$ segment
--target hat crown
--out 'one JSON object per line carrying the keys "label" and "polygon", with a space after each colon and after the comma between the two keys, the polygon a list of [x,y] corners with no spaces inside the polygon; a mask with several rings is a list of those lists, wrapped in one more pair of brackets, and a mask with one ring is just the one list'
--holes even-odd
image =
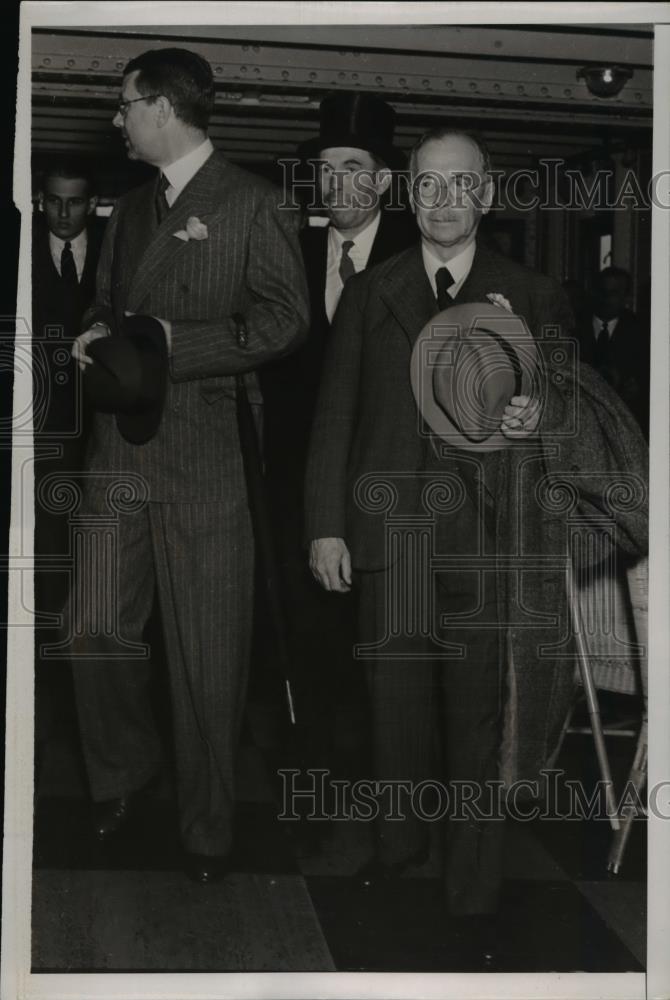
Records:
{"label": "hat crown", "polygon": [[[339,92],[326,96],[320,103],[320,125],[319,136],[313,146],[319,150],[341,147],[350,147],[364,150],[381,159],[393,169],[401,167],[403,156],[393,145],[396,114],[393,108],[377,95],[368,93]],[[311,154],[312,139],[305,146],[305,150]]]}

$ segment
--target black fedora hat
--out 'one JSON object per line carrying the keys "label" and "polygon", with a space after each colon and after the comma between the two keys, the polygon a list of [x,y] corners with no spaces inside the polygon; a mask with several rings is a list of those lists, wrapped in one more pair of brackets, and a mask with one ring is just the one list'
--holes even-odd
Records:
{"label": "black fedora hat", "polygon": [[320,105],[320,134],[304,142],[298,147],[298,154],[304,159],[317,159],[322,149],[337,147],[350,147],[365,150],[383,161],[392,170],[404,169],[406,162],[404,153],[393,145],[396,114],[393,108],[381,98],[374,94],[363,92],[338,92],[325,96]]}
{"label": "black fedora hat", "polygon": [[505,436],[500,429],[503,411],[512,396],[525,395],[538,399],[542,396],[542,360],[538,345],[521,317],[490,301],[455,305],[437,314],[422,329],[413,349],[410,372],[412,388],[419,411],[431,431],[456,448],[469,451],[488,452],[511,448],[515,441]]}
{"label": "black fedora hat", "polygon": [[125,318],[120,334],[97,339],[87,346],[87,354],[94,362],[85,369],[84,385],[87,396],[95,409],[116,415],[117,426],[124,439],[133,444],[144,444],[154,436],[160,424],[166,392],[168,373],[167,347],[165,333],[161,323],[152,316],[134,315]]}

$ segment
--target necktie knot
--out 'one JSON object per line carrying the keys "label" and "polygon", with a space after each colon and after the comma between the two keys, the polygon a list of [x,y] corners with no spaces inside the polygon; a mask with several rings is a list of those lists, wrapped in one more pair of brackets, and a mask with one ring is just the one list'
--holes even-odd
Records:
{"label": "necktie knot", "polygon": [[449,294],[448,289],[455,284],[453,277],[447,267],[443,266],[438,269],[435,276],[438,305],[441,311],[447,308],[454,302]]}
{"label": "necktie knot", "polygon": [[339,268],[339,272],[343,285],[355,272],[355,267],[353,261],[350,256],[350,251],[354,245],[354,240],[346,240],[342,242],[341,252],[341,256]]}

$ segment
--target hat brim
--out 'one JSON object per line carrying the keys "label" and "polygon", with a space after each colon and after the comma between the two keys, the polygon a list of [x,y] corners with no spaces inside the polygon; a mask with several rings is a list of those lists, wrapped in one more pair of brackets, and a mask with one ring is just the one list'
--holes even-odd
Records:
{"label": "hat brim", "polygon": [[360,137],[335,134],[331,136],[315,136],[298,145],[297,154],[303,162],[321,159],[321,150],[335,148],[350,148],[361,149],[382,160],[391,171],[402,171],[406,169],[407,163],[406,157],[403,151],[392,145],[362,145]]}
{"label": "hat brim", "polygon": [[518,442],[507,437],[498,429],[483,440],[475,441],[465,436],[435,397],[434,374],[437,366],[448,362],[448,348],[478,330],[491,329],[510,344],[519,359],[521,368],[521,394],[539,397],[540,379],[542,367],[540,352],[537,343],[521,317],[489,302],[480,302],[453,306],[436,314],[422,329],[413,349],[410,365],[410,381],[418,410],[431,431],[456,449],[485,453],[509,448]]}

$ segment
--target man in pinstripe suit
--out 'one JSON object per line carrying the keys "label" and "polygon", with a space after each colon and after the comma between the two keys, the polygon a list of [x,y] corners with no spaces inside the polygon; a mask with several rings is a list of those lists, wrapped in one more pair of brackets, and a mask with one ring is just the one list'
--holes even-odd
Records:
{"label": "man in pinstripe suit", "polygon": [[[234,757],[245,693],[251,628],[253,544],[236,420],[235,375],[247,371],[251,389],[255,389],[255,368],[290,351],[304,336],[308,321],[307,297],[294,215],[278,209],[278,191],[229,163],[213,147],[206,131],[215,96],[211,68],[201,57],[180,48],[148,51],[127,64],[114,125],[121,130],[129,156],[160,168],[157,177],[122,197],[110,221],[100,262],[96,303],[72,352],[84,371],[91,362],[86,349],[95,338],[117,334],[127,314],[147,314],[161,321],[169,355],[169,377],[162,421],[154,437],[140,446],[123,439],[112,415],[98,413],[87,458],[86,515],[110,516],[106,502],[110,481],[139,483],[147,496],[118,516],[116,565],[88,597],[75,644],[75,686],[85,758],[95,807],[97,835],[105,840],[124,824],[142,790],[158,771],[161,753],[147,698],[148,667],[143,660],[118,658],[119,643],[139,644],[156,590],[161,612],[171,687],[180,827],[188,874],[203,884],[223,875],[231,845]],[[113,636],[96,631],[96,624],[115,589],[119,600],[105,611],[117,616]],[[231,315],[243,313],[249,334],[246,346],[239,345]]]}

